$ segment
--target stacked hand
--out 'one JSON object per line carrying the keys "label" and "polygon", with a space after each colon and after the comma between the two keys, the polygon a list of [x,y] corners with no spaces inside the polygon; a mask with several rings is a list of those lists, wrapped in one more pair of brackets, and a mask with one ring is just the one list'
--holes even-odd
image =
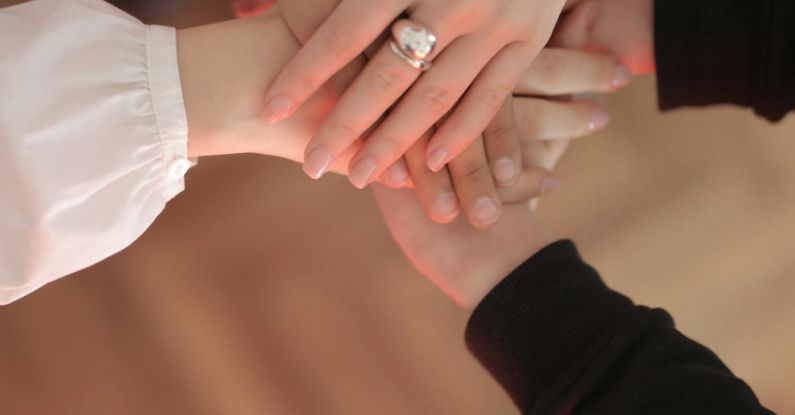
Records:
{"label": "stacked hand", "polygon": [[[340,99],[332,113],[305,150],[305,171],[313,178],[320,178],[342,154],[370,129],[374,127],[367,140],[350,162],[350,180],[356,187],[363,188],[383,174],[424,136],[429,141],[422,149],[423,163],[430,171],[437,172],[468,148],[488,126],[512,91],[522,74],[548,40],[565,0],[503,0],[486,2],[474,0],[395,0],[376,2],[368,0],[343,0],[317,29],[301,50],[276,79],[266,94],[264,116],[274,123],[290,116],[316,91],[344,66],[358,57],[402,15],[409,18],[398,21],[391,30],[397,44],[412,44],[417,52],[414,60],[433,66],[421,76],[421,70],[407,62],[391,41],[383,44]],[[281,4],[284,9],[299,7],[306,13],[315,14],[319,3],[287,1]],[[506,175],[512,182],[519,174],[518,158],[504,158]],[[397,166],[393,174],[399,178],[409,175],[404,166]],[[379,118],[391,108],[389,116],[379,124]],[[496,212],[497,205],[493,203],[486,210]],[[435,132],[430,129],[446,117]],[[452,209],[445,209],[446,216],[451,216]]]}
{"label": "stacked hand", "polygon": [[[581,136],[604,126],[607,116],[597,104],[585,101],[572,101],[562,98],[569,94],[612,91],[628,82],[627,70],[607,55],[564,49],[545,49],[524,73],[507,104],[501,106],[485,132],[484,138],[471,145],[478,157],[464,158],[466,169],[456,169],[454,159],[448,167],[437,173],[427,168],[422,145],[414,145],[403,157],[410,173],[404,182],[387,171],[378,179],[391,186],[414,186],[412,191],[391,191],[381,188],[376,191],[385,217],[394,235],[414,264],[462,304],[472,306],[501,278],[545,243],[544,233],[525,204],[511,204],[529,199],[556,185],[544,168],[551,169],[566,147],[569,138]],[[343,94],[365,64],[364,58],[360,57],[317,92],[293,116],[276,126],[270,126],[242,110],[242,121],[215,120],[227,126],[215,141],[233,138],[241,144],[237,151],[254,151],[283,157],[300,162],[304,160],[304,150],[324,121],[335,109],[336,98]],[[483,196],[505,203],[504,218],[487,231],[478,231],[470,227],[461,219],[447,226],[438,226],[422,215],[423,211],[436,222],[454,222],[454,216],[441,217],[436,209],[440,196],[448,195],[455,190],[456,201],[469,221],[479,224],[475,206]],[[600,21],[599,13],[590,12],[593,1],[577,5],[568,13],[555,36],[552,45],[558,46],[593,47],[593,34]],[[284,7],[298,4],[298,0],[293,0],[267,18],[279,20],[282,14],[298,39],[306,39],[323,20],[322,2],[312,0],[313,7]],[[249,108],[252,102],[262,102],[250,88],[252,82],[239,77],[240,73],[228,75],[240,81],[240,88],[215,91],[228,95],[229,103],[223,104],[225,96],[212,95],[213,102],[197,97],[192,102]],[[506,152],[488,141],[513,143],[519,154],[512,153],[522,173],[512,186],[500,186],[500,174],[492,175],[494,165]],[[251,55],[258,61],[269,54],[273,65],[266,72],[280,67],[293,54],[291,46],[284,50],[238,50],[234,60]],[[357,139],[328,169],[344,174],[348,173],[349,162],[365,144]],[[277,139],[236,140],[240,137],[280,137]],[[204,73],[205,79],[218,78],[218,73]],[[253,61],[239,63],[243,67],[255,66]],[[203,72],[213,71],[213,65],[204,65]],[[240,103],[240,96],[250,92],[251,96]],[[296,19],[311,10],[306,20]],[[205,84],[201,78],[192,83]],[[260,33],[265,37],[274,33]]]}
{"label": "stacked hand", "polygon": [[[478,117],[467,117],[453,123],[456,114],[449,115],[444,124],[432,126],[413,143],[403,156],[377,179],[393,188],[411,184],[415,187],[422,205],[430,218],[439,223],[450,223],[462,212],[472,226],[486,229],[499,219],[502,209],[501,194],[529,194],[527,183],[539,190],[553,190],[557,185],[555,178],[538,176],[538,170],[523,162],[522,149],[534,146],[529,141],[581,137],[604,127],[608,120],[607,113],[597,104],[585,101],[569,102],[531,98],[539,96],[561,96],[577,93],[614,91],[629,82],[629,72],[609,57],[561,49],[546,49],[541,52],[529,69],[520,74],[518,85],[513,89],[514,99],[487,100],[496,111],[478,111]],[[335,1],[291,0],[282,2],[281,11],[298,39],[309,42],[303,49],[308,49],[318,30],[322,30],[325,16],[334,13]],[[469,143],[444,167],[437,171],[427,164],[426,156],[437,135],[451,123],[469,128],[476,141]],[[367,68],[344,71],[325,86],[342,98],[309,147],[321,136],[340,111],[346,96],[365,79],[365,75],[379,59],[381,52],[376,52]],[[350,102],[349,116],[367,116],[373,97],[363,97]],[[377,130],[385,128],[382,123],[365,142],[354,140],[353,162],[371,142],[377,139]],[[390,52],[380,59],[402,70],[412,69]],[[344,154],[330,159],[323,157],[330,164],[322,170],[349,163]],[[315,162],[311,150],[306,153],[307,166]],[[506,66],[497,69],[496,78],[510,69]],[[485,115],[487,124],[483,126],[477,121]],[[372,114],[377,118],[385,111],[381,109]],[[377,44],[369,49],[373,51],[384,47]],[[425,74],[415,88],[430,74]],[[350,81],[358,73],[351,86]],[[351,176],[358,174],[354,169]]]}
{"label": "stacked hand", "polygon": [[[557,182],[540,167],[553,168],[571,138],[580,137],[604,127],[607,122],[607,113],[594,102],[544,98],[591,92],[611,92],[627,84],[630,75],[627,69],[606,55],[563,49],[550,48],[542,51],[521,77],[510,98],[495,106],[497,113],[488,112],[489,120],[484,131],[477,130],[475,142],[467,145],[447,166],[447,170],[435,171],[425,162],[429,146],[433,145],[433,134],[438,132],[433,126],[411,145],[403,157],[381,175],[380,181],[391,187],[401,187],[412,182],[416,191],[392,190],[377,186],[375,193],[385,219],[394,236],[414,265],[463,306],[472,307],[501,279],[548,241],[526,204],[515,204],[557,187]],[[282,4],[281,10],[299,41],[307,41],[322,20],[324,3],[331,10],[333,2],[291,0]],[[569,14],[551,45],[585,47],[597,17],[594,4],[580,4]],[[348,90],[344,92],[354,70],[348,70],[327,85],[332,94],[346,96],[364,78],[360,75]],[[467,221],[479,228],[493,227],[486,230],[473,229],[463,219],[447,225],[438,224],[455,221],[459,206],[463,206]],[[361,111],[365,100],[376,99],[371,96],[349,102],[352,117],[356,104]],[[319,137],[339,112],[338,106],[322,128]],[[384,62],[401,63],[389,54],[381,58]],[[307,164],[313,163],[310,150],[307,155]],[[362,146],[357,140],[363,132],[357,132],[354,142]],[[476,122],[469,124],[475,130],[481,127]],[[505,217],[497,222],[501,209]],[[360,73],[366,74],[372,63]],[[324,169],[331,168],[336,157]],[[448,124],[455,115],[445,120]]]}

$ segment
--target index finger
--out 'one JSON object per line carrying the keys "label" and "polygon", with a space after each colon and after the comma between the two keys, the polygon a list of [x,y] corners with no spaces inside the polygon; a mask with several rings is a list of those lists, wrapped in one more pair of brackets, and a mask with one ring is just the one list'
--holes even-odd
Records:
{"label": "index finger", "polygon": [[542,51],[524,74],[513,92],[518,95],[549,96],[590,93],[612,92],[625,86],[631,81],[631,73],[624,65],[607,55],[566,49],[547,48]]}
{"label": "index finger", "polygon": [[266,93],[263,117],[273,125],[289,117],[324,84],[335,74],[363,52],[390,24],[402,11],[403,0],[391,0],[375,2],[368,0],[344,0],[278,75]]}

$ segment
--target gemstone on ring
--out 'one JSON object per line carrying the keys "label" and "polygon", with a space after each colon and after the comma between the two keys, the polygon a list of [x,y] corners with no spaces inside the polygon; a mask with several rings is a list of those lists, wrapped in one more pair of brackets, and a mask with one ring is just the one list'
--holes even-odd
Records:
{"label": "gemstone on ring", "polygon": [[436,36],[426,29],[414,27],[406,27],[399,33],[398,41],[402,49],[411,56],[416,59],[423,60],[432,54],[437,42]]}

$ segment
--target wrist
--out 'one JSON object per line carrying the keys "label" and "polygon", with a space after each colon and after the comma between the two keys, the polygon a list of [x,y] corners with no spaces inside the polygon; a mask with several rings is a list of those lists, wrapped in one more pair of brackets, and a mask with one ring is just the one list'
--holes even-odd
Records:
{"label": "wrist", "polygon": [[288,158],[295,157],[301,153],[290,147],[305,139],[323,111],[319,102],[308,105],[303,120],[306,125],[298,125],[299,121],[273,127],[260,118],[262,93],[281,68],[297,50],[298,46],[277,11],[259,17],[235,20],[177,31],[177,38],[180,74],[189,130],[189,155],[193,157],[250,152]]}
{"label": "wrist", "polygon": [[[460,266],[447,269],[445,280],[449,281],[448,294],[464,308],[472,310],[501,282],[523,264],[552,242],[547,232],[540,224],[534,215],[526,215],[527,220],[517,221],[507,221],[497,225],[511,228],[509,232],[504,229],[496,231],[504,235],[501,241],[483,249],[482,247],[475,252],[462,252]],[[526,204],[507,206],[504,215],[512,215],[506,210],[527,210]]]}

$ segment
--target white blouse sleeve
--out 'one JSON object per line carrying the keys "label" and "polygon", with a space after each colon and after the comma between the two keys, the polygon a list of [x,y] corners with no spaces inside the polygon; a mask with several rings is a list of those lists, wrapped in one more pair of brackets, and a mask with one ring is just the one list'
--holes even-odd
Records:
{"label": "white blouse sleeve", "polygon": [[99,262],[128,246],[147,229],[169,201],[184,189],[184,175],[190,166],[187,156],[187,125],[177,61],[176,33],[172,28],[145,25],[107,3],[97,0],[37,0],[0,10],[0,305],[9,303],[54,280]]}

